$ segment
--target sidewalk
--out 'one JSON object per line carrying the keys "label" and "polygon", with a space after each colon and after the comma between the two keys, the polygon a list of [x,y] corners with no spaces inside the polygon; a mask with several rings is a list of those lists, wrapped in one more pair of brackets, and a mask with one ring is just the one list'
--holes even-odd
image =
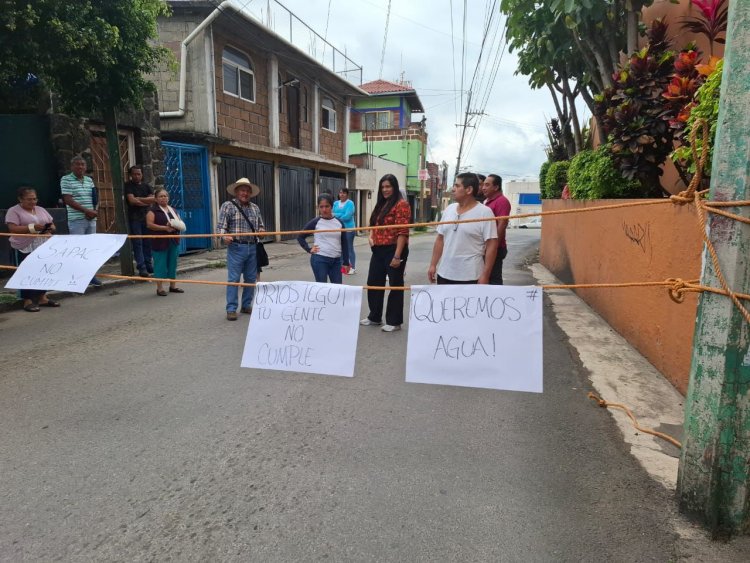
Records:
{"label": "sidewalk", "polygon": [[[219,268],[224,269],[226,265],[226,249],[193,252],[182,256],[178,259],[178,277],[183,274],[208,268]],[[304,253],[295,239],[279,242],[265,243],[265,247],[269,257],[271,269],[275,259],[286,258],[296,256],[303,256]],[[22,301],[18,299],[13,300],[17,290],[0,287],[0,313],[22,308]],[[99,287],[90,286],[86,293],[110,290],[114,288],[137,283],[150,283],[147,282],[102,278],[103,285]],[[113,257],[99,269],[98,274],[111,274],[120,275],[120,265],[119,258]],[[54,300],[81,295],[77,293],[55,291],[51,291],[47,294]],[[355,248],[359,249],[368,246],[367,237],[359,236],[355,240]],[[0,285],[4,286],[8,279],[0,280]]]}

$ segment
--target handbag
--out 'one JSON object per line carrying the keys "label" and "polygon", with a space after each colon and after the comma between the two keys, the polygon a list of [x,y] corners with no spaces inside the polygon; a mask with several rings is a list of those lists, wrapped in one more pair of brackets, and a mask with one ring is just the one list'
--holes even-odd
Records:
{"label": "handbag", "polygon": [[[257,236],[256,238],[256,257],[257,267],[260,268],[265,267],[269,265],[269,258],[264,246]],[[237,204],[235,200],[231,200],[246,220],[250,228],[253,232],[257,232],[244,210]]]}

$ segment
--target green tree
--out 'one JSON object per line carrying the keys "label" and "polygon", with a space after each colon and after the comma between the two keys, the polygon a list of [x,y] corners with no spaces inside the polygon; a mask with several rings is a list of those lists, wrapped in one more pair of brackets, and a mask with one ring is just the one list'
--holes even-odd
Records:
{"label": "green tree", "polygon": [[[169,56],[166,48],[155,46],[151,41],[157,37],[156,17],[170,13],[165,0],[37,0],[33,3],[26,0],[3,0],[0,4],[0,89],[11,94],[32,77],[41,79],[49,89],[59,97],[63,110],[74,115],[102,114],[105,123],[114,191],[116,223],[119,232],[126,232],[122,192],[122,178],[117,131],[116,111],[141,106],[143,93],[154,88],[144,76],[156,69],[160,62]],[[121,253],[122,273],[133,274],[130,246],[126,245]]]}

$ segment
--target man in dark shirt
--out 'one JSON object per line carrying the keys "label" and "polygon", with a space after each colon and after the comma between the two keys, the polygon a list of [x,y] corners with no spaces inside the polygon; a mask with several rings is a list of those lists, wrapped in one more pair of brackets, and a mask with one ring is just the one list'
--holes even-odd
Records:
{"label": "man in dark shirt", "polygon": [[[153,188],[143,181],[143,173],[141,167],[136,165],[129,168],[129,180],[124,186],[124,192],[127,203],[129,228],[132,235],[141,235],[148,234],[145,218],[149,207],[155,202]],[[153,266],[150,239],[130,239],[139,276],[146,277],[153,273]]]}

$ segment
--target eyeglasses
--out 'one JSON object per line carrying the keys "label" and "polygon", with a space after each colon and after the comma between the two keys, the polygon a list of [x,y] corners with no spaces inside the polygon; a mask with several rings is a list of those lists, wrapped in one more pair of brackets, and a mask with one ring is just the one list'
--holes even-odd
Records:
{"label": "eyeglasses", "polygon": [[[454,232],[457,231],[458,227],[459,227],[459,223],[454,223],[454,227],[453,230]],[[457,214],[457,220],[460,221],[461,219],[460,214]]]}

